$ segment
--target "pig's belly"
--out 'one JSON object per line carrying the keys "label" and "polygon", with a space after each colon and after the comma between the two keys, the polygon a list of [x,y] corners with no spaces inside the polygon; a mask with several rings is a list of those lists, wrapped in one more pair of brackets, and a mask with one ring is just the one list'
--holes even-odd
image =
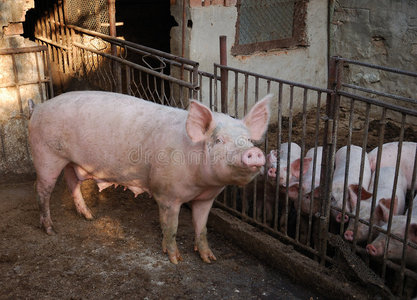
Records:
{"label": "pig's belly", "polygon": [[83,180],[91,179],[95,180],[99,188],[99,192],[114,184],[116,188],[119,185],[124,186],[126,191],[127,188],[132,191],[135,195],[135,197],[144,192],[150,193],[149,189],[145,187],[143,183],[139,179],[125,180],[121,180],[117,178],[114,174],[95,174],[91,172],[86,171],[83,167],[75,164],[71,164],[72,168],[73,167],[77,177],[81,181],[85,181]]}

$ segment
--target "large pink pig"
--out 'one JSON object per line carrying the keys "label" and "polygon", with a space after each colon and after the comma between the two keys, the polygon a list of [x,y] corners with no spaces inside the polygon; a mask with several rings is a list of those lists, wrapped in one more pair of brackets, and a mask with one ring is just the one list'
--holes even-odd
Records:
{"label": "large pink pig", "polygon": [[[393,214],[396,215],[403,214],[405,207],[405,201],[407,189],[407,182],[405,177],[400,170],[397,177],[397,184],[393,201],[391,200],[394,187],[395,171],[395,167],[381,167],[378,178],[378,184],[376,188],[376,202],[375,211],[373,217],[373,224],[376,225],[381,226],[388,221],[390,209],[393,205]],[[360,205],[359,218],[366,221],[370,221],[372,198],[368,199],[361,199]],[[366,240],[368,235],[369,226],[360,222],[359,221],[356,237],[357,241],[362,242]],[[345,239],[352,241],[354,233],[354,219],[351,219],[347,229],[344,234]],[[375,184],[375,172],[373,174],[369,190],[373,192]],[[356,209],[351,212],[355,214]]]}
{"label": "large pink pig", "polygon": [[92,219],[92,214],[85,204],[80,188],[81,181],[92,178],[99,184],[100,189],[116,184],[126,186],[136,195],[145,192],[152,194],[158,204],[163,235],[162,248],[168,254],[170,261],[175,264],[182,259],[176,244],[176,236],[180,206],[186,202],[191,202],[193,223],[195,230],[195,249],[206,263],[216,259],[209,247],[206,235],[206,224],[209,212],[215,198],[227,184],[244,185],[253,179],[265,163],[264,153],[252,144],[252,140],[261,140],[267,128],[270,114],[269,105],[272,96],[268,95],[256,104],[243,120],[237,120],[223,114],[211,112],[207,107],[195,101],[191,101],[188,111],[164,106],[122,94],[94,91],[82,91],[63,94],[35,107],[29,123],[29,140],[37,176],[36,186],[41,225],[49,235],[54,232],[49,207],[50,196],[60,172],[64,169],[65,178],[72,193],[77,211],[87,219]]}
{"label": "large pink pig", "polygon": [[[358,146],[351,145],[350,151],[347,184],[347,190],[348,192],[345,210],[347,211],[351,211],[355,208],[358,197],[357,193],[359,185],[362,148]],[[337,151],[335,157],[335,167],[332,185],[332,205],[342,210],[343,204],[343,199],[345,176],[347,157],[347,146],[344,146]],[[365,199],[369,198],[368,188],[371,180],[371,170],[367,154],[365,152],[364,162],[363,177],[361,193],[361,199]],[[332,209],[332,214],[337,222],[348,222],[348,217],[346,214],[344,220],[342,220],[342,213]]]}
{"label": "large pink pig", "polygon": [[[403,142],[402,145],[400,164],[400,168],[402,172],[405,176],[407,180],[407,188],[411,189],[413,171],[416,154],[417,144],[416,142]],[[387,143],[382,146],[381,160],[380,167],[390,166],[395,168],[396,164],[398,151],[398,142],[390,142],[392,143]],[[371,167],[372,171],[376,170],[377,165],[377,161],[378,147],[377,147],[368,154]],[[417,189],[417,179],[414,186],[414,189]]]}
{"label": "large pink pig", "polygon": [[[380,257],[384,255],[387,238],[386,234],[380,233],[376,239],[372,243],[367,245],[366,250],[371,256]],[[412,213],[410,224],[408,228],[408,241],[413,242],[417,248],[417,194],[413,200]],[[403,239],[406,231],[407,217],[407,211],[406,215],[393,216],[391,228],[391,233]],[[393,238],[391,238],[389,242],[388,249],[387,258],[399,262],[402,258],[404,243]],[[417,269],[417,249],[407,245],[406,250],[406,265]],[[387,223],[383,228],[387,231]]]}

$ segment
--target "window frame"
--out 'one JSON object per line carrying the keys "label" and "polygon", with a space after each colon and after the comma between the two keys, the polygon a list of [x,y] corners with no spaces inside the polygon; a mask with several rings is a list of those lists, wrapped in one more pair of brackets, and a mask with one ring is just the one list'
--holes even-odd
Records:
{"label": "window frame", "polygon": [[238,44],[239,40],[240,22],[240,11],[242,0],[237,0],[237,18],[236,25],[235,42],[231,49],[231,54],[236,56],[237,55],[248,55],[252,54],[256,52],[264,52],[270,50],[280,49],[287,48],[304,47],[308,46],[307,39],[306,30],[306,26],[307,4],[309,0],[295,0],[294,6],[293,25],[293,30],[292,37],[290,38],[247,44]]}

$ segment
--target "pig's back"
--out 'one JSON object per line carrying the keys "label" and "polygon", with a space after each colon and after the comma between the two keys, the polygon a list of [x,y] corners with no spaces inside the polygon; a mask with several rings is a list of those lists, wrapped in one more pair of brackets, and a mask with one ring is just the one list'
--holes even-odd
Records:
{"label": "pig's back", "polygon": [[32,144],[38,141],[46,143],[53,151],[73,162],[84,167],[89,165],[109,168],[120,168],[133,167],[143,161],[134,161],[144,158],[146,154],[165,147],[165,145],[175,146],[179,141],[180,130],[184,127],[187,115],[186,111],[155,104],[148,101],[125,95],[107,92],[87,91],[65,93],[36,107],[30,121],[29,127]]}

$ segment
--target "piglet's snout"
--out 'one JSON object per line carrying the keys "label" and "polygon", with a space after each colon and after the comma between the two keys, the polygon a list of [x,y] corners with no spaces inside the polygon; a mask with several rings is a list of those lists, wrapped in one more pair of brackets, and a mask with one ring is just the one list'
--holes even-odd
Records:
{"label": "piglet's snout", "polygon": [[245,151],[242,156],[242,163],[248,167],[260,167],[264,165],[265,165],[265,157],[263,153],[259,148],[254,147]]}

